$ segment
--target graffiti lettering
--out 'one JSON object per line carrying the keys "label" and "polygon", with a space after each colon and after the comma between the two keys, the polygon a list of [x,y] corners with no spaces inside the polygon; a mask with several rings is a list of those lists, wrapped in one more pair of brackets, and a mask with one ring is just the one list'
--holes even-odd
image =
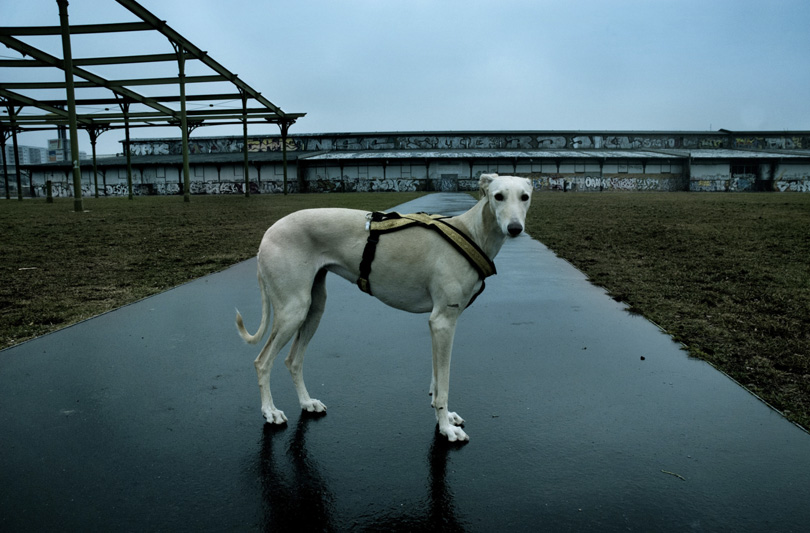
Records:
{"label": "graffiti lettering", "polygon": [[686,179],[681,177],[668,177],[654,178],[643,176],[634,177],[618,176],[599,177],[595,176],[570,176],[551,175],[547,176],[534,177],[532,181],[535,189],[563,190],[568,191],[671,191],[686,190]]}
{"label": "graffiti lettering", "polygon": [[[254,139],[248,138],[248,152],[278,152],[283,150],[283,144],[280,138],[272,138]],[[296,151],[297,147],[295,141],[291,139],[287,139],[286,147],[287,151]]]}
{"label": "graffiti lettering", "polygon": [[797,192],[810,193],[810,180],[797,180],[793,181],[782,181],[776,182],[776,190],[780,192]]}
{"label": "graffiti lettering", "polygon": [[537,137],[537,148],[542,149],[561,149],[566,147],[566,137],[557,136],[555,137]]}
{"label": "graffiti lettering", "polygon": [[[795,135],[789,136],[740,136],[732,137],[718,133],[688,134],[678,137],[659,134],[638,134],[632,137],[611,134],[589,135],[543,135],[533,136],[504,133],[499,134],[464,135],[448,134],[420,135],[354,135],[348,136],[336,134],[328,135],[306,134],[293,136],[287,139],[287,151],[306,150],[312,151],[331,150],[384,150],[401,149],[405,150],[446,149],[585,149],[660,149],[687,148],[715,149],[727,147],[746,149],[803,149],[810,146],[810,136]],[[189,139],[189,148],[192,154],[233,153],[242,151],[242,138],[238,137]],[[177,155],[181,153],[181,139],[132,140],[130,150],[133,155]],[[279,136],[266,137],[249,137],[248,150],[252,152],[280,151],[283,145]]]}

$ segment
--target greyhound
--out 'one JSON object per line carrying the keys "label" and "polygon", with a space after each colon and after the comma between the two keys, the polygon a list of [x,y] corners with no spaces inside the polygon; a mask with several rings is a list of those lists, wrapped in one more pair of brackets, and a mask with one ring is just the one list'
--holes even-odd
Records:
{"label": "greyhound", "polygon": [[[274,314],[270,336],[254,363],[258,377],[263,415],[268,423],[285,424],[288,418],[273,403],[269,379],[274,360],[282,348],[294,337],[290,352],[285,361],[293,380],[302,410],[322,414],[327,408],[321,401],[311,398],[304,383],[302,369],[305,351],[322,317],[326,299],[325,275],[331,271],[354,283],[360,276],[360,265],[368,235],[366,223],[369,213],[361,210],[326,208],[297,211],[277,221],[264,234],[258,253],[258,281],[261,289],[262,319],[256,335],[248,334],[237,309],[236,323],[239,334],[247,343],[256,344],[264,337],[269,325],[271,306]],[[448,411],[449,375],[452,348],[457,319],[484,283],[478,271],[441,235],[423,228],[413,228],[384,235],[379,241],[369,279],[375,297],[394,308],[414,313],[430,313],[429,324],[432,339],[433,369],[430,391],[440,433],[452,442],[470,440],[462,428],[464,421],[457,413]],[[492,260],[507,239],[522,234],[533,187],[527,178],[482,174],[479,180],[481,198],[470,210],[446,221],[470,238]]]}

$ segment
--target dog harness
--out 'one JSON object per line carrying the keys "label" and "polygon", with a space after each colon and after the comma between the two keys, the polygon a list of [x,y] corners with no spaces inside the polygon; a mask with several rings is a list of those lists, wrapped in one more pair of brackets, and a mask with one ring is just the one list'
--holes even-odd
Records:
{"label": "dog harness", "polygon": [[381,234],[417,227],[422,227],[435,231],[451,244],[461,255],[465,257],[478,273],[482,281],[480,290],[475,294],[467,305],[469,307],[485,288],[485,278],[496,274],[496,269],[494,264],[475,242],[466,235],[444,220],[451,217],[421,213],[402,215],[398,213],[373,212],[366,215],[366,228],[369,232],[369,236],[363,252],[360,268],[360,276],[357,282],[359,288],[364,292],[372,294],[369,277],[378,242]]}

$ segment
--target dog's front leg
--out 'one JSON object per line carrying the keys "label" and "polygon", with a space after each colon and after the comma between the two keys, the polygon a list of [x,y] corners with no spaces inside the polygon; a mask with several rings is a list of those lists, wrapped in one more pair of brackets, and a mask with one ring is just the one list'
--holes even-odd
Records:
{"label": "dog's front leg", "polygon": [[463,423],[463,419],[455,413],[448,410],[451,355],[456,325],[460,310],[458,306],[445,306],[441,308],[434,308],[429,320],[432,339],[433,359],[433,378],[432,382],[433,402],[440,433],[447,437],[449,441],[468,441],[469,437],[459,426]]}

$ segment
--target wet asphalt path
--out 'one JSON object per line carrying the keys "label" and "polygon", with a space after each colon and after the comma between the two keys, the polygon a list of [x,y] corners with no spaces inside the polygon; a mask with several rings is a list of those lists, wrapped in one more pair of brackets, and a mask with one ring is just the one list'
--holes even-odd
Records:
{"label": "wet asphalt path", "polygon": [[[525,235],[507,243],[495,261],[499,273],[459,323],[453,357],[450,407],[466,418],[470,444],[453,447],[437,437],[428,392],[431,362],[427,315],[410,315],[390,309],[336,276],[329,276],[327,311],[306,356],[305,374],[311,394],[328,405],[326,417],[302,416],[287,370],[279,357],[272,379],[275,402],[290,417],[282,429],[263,424],[252,361],[259,348],[242,344],[233,325],[234,307],[241,309],[250,331],[256,330],[261,315],[254,260],[0,353],[0,530],[7,531],[508,531],[805,531],[810,520],[810,437],[708,364],[693,360],[654,325],[630,313],[539,243]],[[472,204],[466,194],[436,194],[396,208],[399,212],[461,212]]]}

